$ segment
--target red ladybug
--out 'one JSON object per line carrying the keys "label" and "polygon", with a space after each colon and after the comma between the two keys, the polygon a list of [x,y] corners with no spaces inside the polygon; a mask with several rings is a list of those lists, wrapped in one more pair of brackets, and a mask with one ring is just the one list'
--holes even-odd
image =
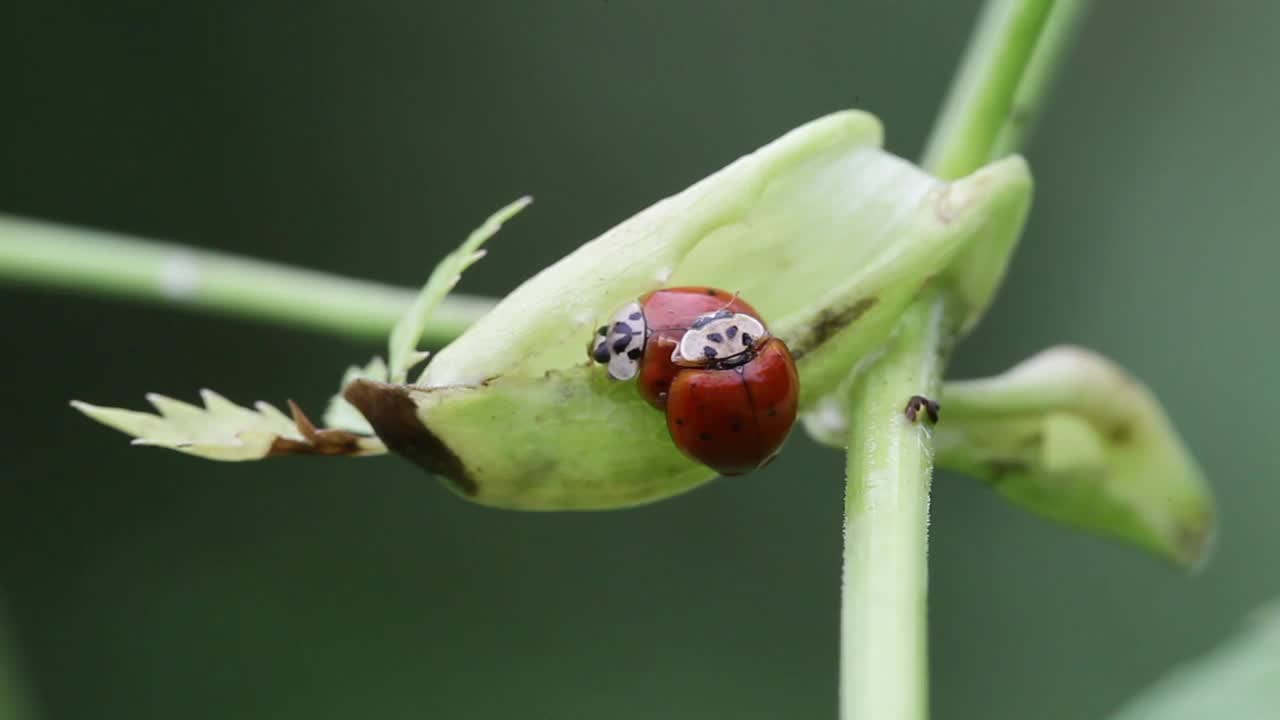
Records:
{"label": "red ladybug", "polygon": [[599,328],[589,353],[596,362],[607,365],[610,377],[627,381],[639,375],[639,393],[656,408],[665,410],[672,439],[682,451],[725,475],[741,475],[770,461],[785,440],[796,417],[798,401],[798,376],[786,344],[770,335],[755,309],[731,293],[707,287],[681,287],[657,290],[618,310],[610,324]]}

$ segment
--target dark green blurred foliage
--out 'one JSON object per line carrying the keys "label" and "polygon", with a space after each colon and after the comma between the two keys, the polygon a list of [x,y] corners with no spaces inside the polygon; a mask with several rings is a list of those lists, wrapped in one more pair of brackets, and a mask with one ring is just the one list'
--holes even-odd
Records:
{"label": "dark green blurred foliage", "polygon": [[[279,460],[231,467],[138,448],[70,411],[68,398],[137,407],[148,390],[191,399],[206,385],[238,401],[295,399],[318,411],[345,366],[378,348],[238,321],[4,287],[6,410],[0,466],[0,581],[33,697],[46,718],[733,718],[834,717],[842,458],[799,437],[769,470],[640,510],[602,514],[516,514],[469,506],[399,460]],[[917,155],[977,12],[977,2],[595,2],[206,4],[84,1],[11,3],[0,28],[0,210],[176,240],[404,284],[420,284],[436,260],[494,208],[528,191],[538,202],[499,236],[463,288],[496,295],[606,227],[803,121],[852,105],[880,114],[895,152]],[[976,483],[944,474],[934,483],[931,607],[936,718],[1097,718],[1180,658],[1208,648],[1245,610],[1280,591],[1273,378],[1280,349],[1274,330],[1276,116],[1280,101],[1270,70],[1280,64],[1280,5],[1099,2],[1028,152],[1039,184],[1031,222],[1007,286],[981,329],[959,351],[954,375],[991,374],[1057,341],[1084,343],[1115,358],[1152,384],[1217,486],[1223,523],[1217,556],[1204,574],[1190,579],[1139,554],[1044,524],[1000,502]]]}

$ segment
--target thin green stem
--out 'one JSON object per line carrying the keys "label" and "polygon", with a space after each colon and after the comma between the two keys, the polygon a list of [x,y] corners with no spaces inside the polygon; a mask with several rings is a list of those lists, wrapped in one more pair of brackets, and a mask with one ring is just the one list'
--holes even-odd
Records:
{"label": "thin green stem", "polygon": [[[912,394],[937,398],[948,352],[958,333],[959,307],[936,288],[925,293],[909,308],[891,345],[870,367],[860,368],[848,405],[851,432],[848,448],[841,649],[841,716],[843,720],[924,720],[927,716],[927,525],[932,466],[932,438],[929,430],[908,423],[902,411]],[[921,162],[937,176],[950,180],[967,175],[989,161],[1015,151],[1026,136],[1082,13],[1083,2],[1072,0],[1012,0],[988,0]]]}
{"label": "thin green stem", "polygon": [[[183,306],[203,311],[247,317],[372,340],[384,336],[414,297],[416,291],[255,260],[126,237],[121,235],[0,215],[0,280]],[[991,0],[984,11],[968,53],[925,154],[924,166],[945,178],[959,177],[991,157],[1014,151],[1022,141],[1087,2],[1075,0]],[[423,341],[439,345],[455,337],[492,306],[491,300],[454,294],[437,310]]]}
{"label": "thin green stem", "polygon": [[848,414],[852,429],[847,460],[845,547],[843,574],[841,717],[922,720],[927,716],[926,594],[927,590],[927,522],[932,459],[926,415],[922,410],[915,424],[904,415],[905,402],[914,395],[937,397],[943,363],[942,353],[953,329],[947,319],[947,301],[937,292],[916,302],[901,319],[899,328],[887,351],[855,383]]}
{"label": "thin green stem", "polygon": [[1010,116],[1014,98],[1053,5],[1053,0],[989,0],[983,11],[960,69],[950,90],[923,156],[922,166],[944,179],[958,178],[978,168],[989,159],[997,138]]}
{"label": "thin green stem", "polygon": [[1056,0],[1052,8],[1014,96],[1004,124],[989,154],[989,159],[997,159],[1019,151],[1024,145],[1042,110],[1046,98],[1064,58],[1071,47],[1081,24],[1087,16],[1091,3],[1087,0]]}
{"label": "thin green stem", "polygon": [[[285,265],[124,236],[113,233],[0,215],[0,280],[187,307],[203,311],[258,319],[365,339],[383,339],[418,294],[417,290],[358,280]],[[455,337],[493,306],[491,300],[454,294],[437,309],[423,337],[428,344],[442,344]]]}

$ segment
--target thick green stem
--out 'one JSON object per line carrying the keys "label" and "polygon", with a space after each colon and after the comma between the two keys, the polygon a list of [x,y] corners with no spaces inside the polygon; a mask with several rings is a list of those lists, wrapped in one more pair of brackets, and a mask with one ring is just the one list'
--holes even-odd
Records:
{"label": "thick green stem", "polygon": [[[0,280],[190,307],[197,310],[258,319],[361,338],[382,340],[417,296],[418,291],[288,266],[87,229],[0,215]],[[493,305],[488,299],[451,295],[436,311],[423,337],[427,343],[442,344],[459,334]]]}
{"label": "thick green stem", "polygon": [[[937,289],[924,293],[903,316],[901,329],[884,355],[860,372],[849,402],[850,438],[848,448],[841,652],[841,716],[843,720],[922,720],[927,717],[927,526],[932,464],[932,438],[929,430],[908,423],[902,411],[911,395],[937,397],[948,351],[956,337],[959,308]],[[1015,151],[1025,137],[1082,12],[1081,0],[1027,0],[989,0],[925,151],[922,166],[945,180],[965,176],[989,161]]]}
{"label": "thick green stem", "polygon": [[903,411],[911,396],[937,397],[945,349],[952,331],[945,297],[934,292],[908,309],[889,348],[855,383],[849,410],[852,431],[848,451],[842,619],[841,714],[843,718],[893,718],[897,720],[923,720],[927,715],[927,659],[926,646],[927,536],[929,492],[932,464],[930,432],[925,411],[912,423]]}

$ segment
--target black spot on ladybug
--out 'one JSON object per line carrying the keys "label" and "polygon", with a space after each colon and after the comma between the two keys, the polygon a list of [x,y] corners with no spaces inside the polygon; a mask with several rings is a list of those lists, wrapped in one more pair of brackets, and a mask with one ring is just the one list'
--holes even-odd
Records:
{"label": "black spot on ladybug", "polygon": [[710,441],[712,437],[709,433],[701,432],[698,436],[700,440],[705,442]]}
{"label": "black spot on ladybug", "polygon": [[609,350],[606,343],[602,342],[594,349],[592,356],[597,363],[608,363],[610,356]]}
{"label": "black spot on ladybug", "polygon": [[777,415],[777,413],[776,408],[769,408],[767,412],[768,417],[773,417]]}
{"label": "black spot on ladybug", "polygon": [[724,342],[724,337],[719,333],[711,333],[707,335],[707,339],[712,342],[719,343]]}
{"label": "black spot on ladybug", "polygon": [[612,345],[614,353],[621,353],[625,351],[632,340],[629,336],[624,336],[616,339]]}
{"label": "black spot on ladybug", "polygon": [[602,326],[597,329],[597,334],[601,336],[606,336],[608,332],[608,326]]}
{"label": "black spot on ladybug", "polygon": [[710,346],[704,346],[703,351],[704,356],[709,359],[713,359],[717,357],[717,353],[716,349]]}
{"label": "black spot on ladybug", "polygon": [[629,335],[634,333],[631,326],[623,322],[617,322],[613,327],[613,332]]}
{"label": "black spot on ladybug", "polygon": [[675,424],[679,426],[683,426],[684,422],[683,418],[676,418],[675,420]]}
{"label": "black spot on ladybug", "polygon": [[753,337],[748,333],[743,332],[742,335],[742,342],[744,346],[748,346],[752,345],[753,341]]}
{"label": "black spot on ladybug", "polygon": [[725,334],[729,339],[733,339],[738,334],[739,330],[738,326],[733,325],[726,328]]}
{"label": "black spot on ladybug", "polygon": [[633,348],[627,352],[628,358],[632,360],[639,360],[643,353],[639,348]]}
{"label": "black spot on ladybug", "polygon": [[638,321],[642,319],[642,313],[637,311],[629,315],[629,319],[633,321]]}

